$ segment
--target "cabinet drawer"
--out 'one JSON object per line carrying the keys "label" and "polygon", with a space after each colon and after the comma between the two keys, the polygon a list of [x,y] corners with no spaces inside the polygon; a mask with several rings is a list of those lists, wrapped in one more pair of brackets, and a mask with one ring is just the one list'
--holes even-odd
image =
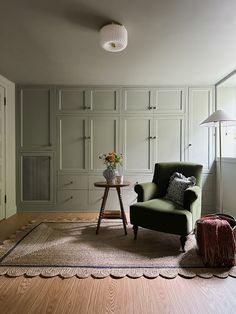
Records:
{"label": "cabinet drawer", "polygon": [[69,175],[61,175],[59,176],[58,177],[58,189],[61,190],[80,189],[88,189],[88,178],[87,176]]}
{"label": "cabinet drawer", "polygon": [[87,210],[88,204],[88,191],[84,190],[64,190],[62,191],[57,191],[57,204],[59,208],[75,210],[79,211],[83,211]]}

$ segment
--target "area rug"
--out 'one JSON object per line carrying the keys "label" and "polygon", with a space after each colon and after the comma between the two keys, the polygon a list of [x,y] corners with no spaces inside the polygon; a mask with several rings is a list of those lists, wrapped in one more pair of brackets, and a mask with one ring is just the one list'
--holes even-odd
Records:
{"label": "area rug", "polygon": [[32,277],[40,275],[44,277],[60,276],[64,278],[75,276],[82,278],[90,276],[97,278],[103,278],[109,276],[120,278],[126,276],[133,278],[144,276],[148,278],[154,278],[160,276],[167,278],[174,278],[178,275],[188,278],[192,278],[196,276],[207,278],[214,276],[225,278],[229,276],[236,277],[236,267],[228,268],[206,268],[196,250],[196,243],[194,235],[190,235],[186,244],[186,253],[181,253],[180,248],[179,236],[172,235],[140,228],[137,241],[133,240],[133,232],[131,226],[128,226],[128,235],[125,236],[122,224],[118,222],[103,221],[98,235],[96,235],[96,222],[80,221],[45,221],[43,222],[30,224],[25,229],[18,232],[10,239],[6,240],[0,247],[0,275],[17,276],[24,275]]}

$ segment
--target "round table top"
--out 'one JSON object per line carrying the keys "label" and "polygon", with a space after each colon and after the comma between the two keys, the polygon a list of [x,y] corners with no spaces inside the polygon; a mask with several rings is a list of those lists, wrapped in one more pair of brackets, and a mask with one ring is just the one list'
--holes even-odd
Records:
{"label": "round table top", "polygon": [[125,181],[122,183],[109,184],[106,182],[96,182],[95,181],[94,186],[99,187],[112,187],[110,188],[114,187],[112,188],[121,187],[125,187],[130,185],[131,183],[127,181]]}

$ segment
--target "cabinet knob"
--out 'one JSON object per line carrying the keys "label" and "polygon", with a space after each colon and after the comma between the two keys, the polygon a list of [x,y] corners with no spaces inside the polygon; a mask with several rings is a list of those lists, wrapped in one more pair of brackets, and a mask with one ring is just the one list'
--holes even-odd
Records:
{"label": "cabinet knob", "polygon": [[188,147],[191,147],[193,145],[190,143],[189,142]]}
{"label": "cabinet knob", "polygon": [[91,106],[85,106],[85,110],[91,110]]}
{"label": "cabinet knob", "polygon": [[153,109],[157,109],[156,105],[155,107],[154,105]]}
{"label": "cabinet knob", "polygon": [[73,196],[70,196],[70,199],[73,199]]}
{"label": "cabinet knob", "polygon": [[156,139],[156,136],[150,136],[149,139]]}
{"label": "cabinet knob", "polygon": [[73,181],[70,181],[70,184],[73,184]]}
{"label": "cabinet knob", "polygon": [[84,139],[86,140],[91,139],[91,136],[86,137],[85,135]]}

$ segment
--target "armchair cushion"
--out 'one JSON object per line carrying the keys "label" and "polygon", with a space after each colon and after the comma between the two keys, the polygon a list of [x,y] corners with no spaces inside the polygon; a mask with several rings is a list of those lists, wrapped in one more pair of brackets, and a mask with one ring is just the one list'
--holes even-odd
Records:
{"label": "armchair cushion", "polygon": [[192,222],[192,214],[181,206],[169,200],[163,199],[153,199],[143,202],[139,202],[135,204],[130,206],[130,220],[133,225],[138,225],[142,227],[154,230],[165,232],[169,232],[175,234],[186,234],[190,233],[193,227]]}
{"label": "armchair cushion", "polygon": [[169,185],[167,189],[167,193],[165,197],[166,198],[175,202],[179,204],[183,205],[184,195],[185,190],[190,187],[195,185],[196,183],[196,178],[193,176],[186,178],[183,174],[176,172],[174,172],[170,178]]}

